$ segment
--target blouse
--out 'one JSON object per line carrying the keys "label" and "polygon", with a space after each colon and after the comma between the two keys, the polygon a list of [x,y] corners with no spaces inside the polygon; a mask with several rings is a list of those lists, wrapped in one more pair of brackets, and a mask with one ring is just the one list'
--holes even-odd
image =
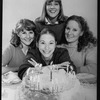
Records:
{"label": "blouse", "polygon": [[97,47],[91,46],[92,47],[87,47],[81,51],[79,52],[77,51],[77,47],[72,47],[65,44],[61,46],[65,48],[68,50],[68,51],[71,59],[76,67],[78,73],[88,73],[96,75],[97,73]]}
{"label": "blouse", "polygon": [[10,44],[3,52],[2,57],[2,66],[12,67],[13,68],[17,68],[15,67],[19,68],[19,67],[23,62],[24,58],[25,60],[25,55],[22,51],[20,47],[14,47],[14,46]]}

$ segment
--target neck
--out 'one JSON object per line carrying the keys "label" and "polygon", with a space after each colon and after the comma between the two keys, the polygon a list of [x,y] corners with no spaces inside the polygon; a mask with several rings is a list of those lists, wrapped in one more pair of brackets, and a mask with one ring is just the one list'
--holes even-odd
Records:
{"label": "neck", "polygon": [[68,45],[70,47],[77,47],[78,41],[74,42],[69,42]]}
{"label": "neck", "polygon": [[49,17],[48,20],[50,23],[55,23],[57,20],[57,16],[53,18],[51,17]]}
{"label": "neck", "polygon": [[27,45],[21,44],[22,50],[25,55],[26,55],[29,47]]}
{"label": "neck", "polygon": [[52,54],[50,57],[46,57],[42,56],[42,58],[45,62],[49,62],[51,60],[52,56]]}

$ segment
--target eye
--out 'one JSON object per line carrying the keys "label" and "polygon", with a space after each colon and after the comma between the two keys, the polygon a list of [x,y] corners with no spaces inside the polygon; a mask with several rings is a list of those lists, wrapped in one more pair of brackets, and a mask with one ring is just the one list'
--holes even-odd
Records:
{"label": "eye", "polygon": [[45,42],[41,41],[40,44],[45,44]]}
{"label": "eye", "polygon": [[22,34],[26,34],[26,32],[22,32]]}
{"label": "eye", "polygon": [[73,31],[77,31],[77,29],[73,29]]}
{"label": "eye", "polygon": [[51,42],[50,44],[55,44]]}
{"label": "eye", "polygon": [[68,27],[66,27],[66,30],[70,30],[70,28]]}
{"label": "eye", "polygon": [[59,3],[57,2],[53,5],[57,5],[58,7]]}
{"label": "eye", "polygon": [[47,6],[53,5],[49,2],[48,1]]}
{"label": "eye", "polygon": [[50,44],[54,44],[56,42],[51,41]]}
{"label": "eye", "polygon": [[28,32],[31,34],[34,34],[34,32],[32,31]]}

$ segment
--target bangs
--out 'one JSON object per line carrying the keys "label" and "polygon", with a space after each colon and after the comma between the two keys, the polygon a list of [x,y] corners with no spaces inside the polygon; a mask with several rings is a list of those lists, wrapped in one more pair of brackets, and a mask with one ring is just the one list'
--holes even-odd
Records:
{"label": "bangs", "polygon": [[21,31],[25,30],[30,31],[30,30],[34,31],[35,29],[36,28],[34,23],[28,20],[24,19],[25,20],[21,20],[16,26],[16,27],[15,31],[19,33]]}
{"label": "bangs", "polygon": [[46,2],[47,4],[53,2],[54,1],[60,3],[61,3],[61,0],[46,0]]}

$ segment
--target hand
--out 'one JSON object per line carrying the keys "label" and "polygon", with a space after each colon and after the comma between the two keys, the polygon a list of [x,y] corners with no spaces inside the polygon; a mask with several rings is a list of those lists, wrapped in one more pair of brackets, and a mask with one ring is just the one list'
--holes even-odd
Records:
{"label": "hand", "polygon": [[38,64],[35,60],[31,58],[32,59],[27,61],[34,66],[37,66]]}
{"label": "hand", "polygon": [[34,67],[38,69],[39,67],[39,70],[42,66],[42,64],[37,63],[34,59],[30,58],[32,59],[27,61],[34,66]]}

